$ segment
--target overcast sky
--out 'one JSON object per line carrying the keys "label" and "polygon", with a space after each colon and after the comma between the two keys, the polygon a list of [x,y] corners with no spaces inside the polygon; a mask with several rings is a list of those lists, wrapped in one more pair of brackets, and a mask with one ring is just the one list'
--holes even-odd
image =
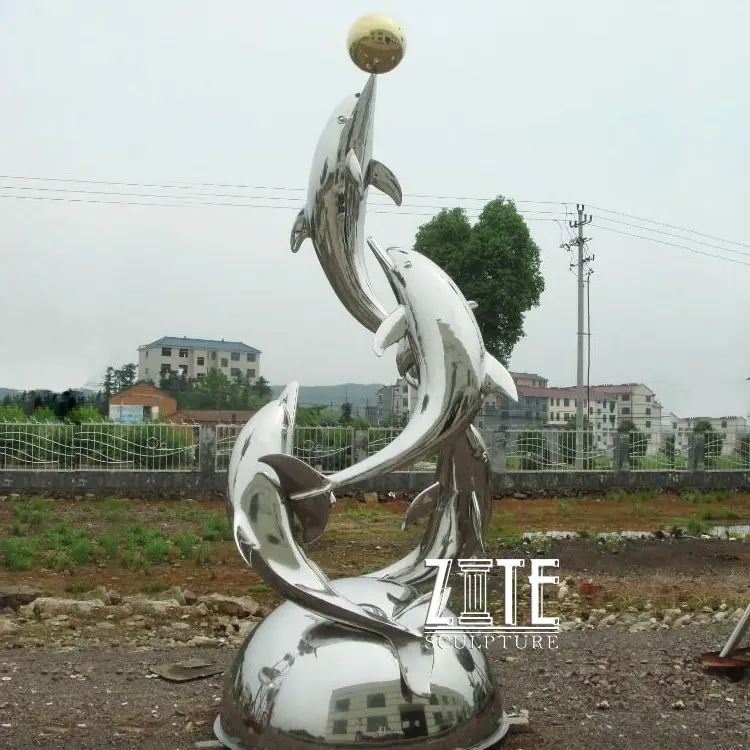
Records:
{"label": "overcast sky", "polygon": [[[406,196],[401,210],[372,189],[366,229],[386,245],[411,245],[417,227],[444,205],[478,208],[497,193],[516,199],[542,252],[546,292],[526,321],[526,336],[513,353],[512,368],[538,372],[555,385],[573,385],[576,373],[576,285],[561,238],[567,238],[564,203],[584,202],[596,219],[586,231],[595,260],[591,287],[592,383],[644,381],[680,416],[743,414],[750,408],[750,300],[749,156],[750,4],[741,0],[630,0],[506,3],[493,0],[394,2],[382,6],[357,0],[242,0],[127,2],[4,0],[0,3],[1,209],[0,387],[62,389],[98,380],[104,367],[135,360],[137,347],[165,335],[241,340],[263,351],[263,374],[273,383],[391,382],[396,376],[393,353],[376,358],[371,335],[350,318],[329,288],[308,241],[297,256],[289,252],[289,231],[301,205],[316,141],[333,107],[367,80],[348,59],[344,40],[353,21],[366,12],[390,12],[405,27],[409,48],[401,66],[380,80],[373,155],[397,173]],[[620,212],[730,240],[732,244],[608,212]],[[652,237],[739,262],[730,262],[620,233]],[[99,184],[10,179],[6,176],[104,181]],[[205,184],[187,189],[105,184]],[[394,300],[378,275],[374,284],[389,308]]]}

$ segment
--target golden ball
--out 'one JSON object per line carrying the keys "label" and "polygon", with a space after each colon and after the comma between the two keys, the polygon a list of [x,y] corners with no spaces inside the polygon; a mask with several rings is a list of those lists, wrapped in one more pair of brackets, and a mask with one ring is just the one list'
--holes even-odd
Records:
{"label": "golden ball", "polygon": [[400,63],[404,56],[406,49],[406,41],[403,29],[394,19],[386,15],[372,14],[361,18],[353,25],[348,35],[347,44],[350,57],[357,67],[368,73],[381,74],[391,71]]}

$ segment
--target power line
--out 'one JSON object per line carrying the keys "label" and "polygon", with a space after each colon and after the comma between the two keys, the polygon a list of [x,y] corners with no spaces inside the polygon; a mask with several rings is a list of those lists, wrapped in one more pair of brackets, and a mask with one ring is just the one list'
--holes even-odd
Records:
{"label": "power line", "polygon": [[664,245],[686,250],[693,253],[720,260],[750,267],[750,263],[735,259],[717,255],[692,248],[685,245],[670,242],[656,238],[636,234],[604,226],[600,224],[594,225],[600,229],[619,234],[649,241]]}
{"label": "power line", "polygon": [[667,227],[668,228],[690,233],[699,236],[728,244],[732,244],[750,249],[750,244],[728,240],[718,237],[682,227],[637,216],[609,209],[592,206],[595,210],[637,220],[638,221]]}
{"label": "power line", "polygon": [[[21,180],[60,183],[104,185],[110,186],[155,188],[170,189],[192,189],[197,187],[214,188],[230,188],[250,190],[266,190],[284,192],[306,192],[307,188],[301,188],[282,186],[244,185],[246,184],[189,182],[177,183],[137,183],[100,180],[91,180],[67,178],[52,178],[32,176],[22,176],[0,175],[0,179],[7,180]],[[494,200],[497,196],[487,197],[473,197],[445,196],[429,194],[403,194],[409,197],[425,199],[483,202]],[[539,201],[531,200],[514,200],[515,203],[546,205],[558,205],[565,206],[565,202],[546,200]]]}
{"label": "power line", "polygon": [[[73,197],[18,195],[0,194],[0,199],[11,199],[45,201],[118,205],[129,205],[177,208],[192,208],[204,206],[215,206],[260,209],[271,209],[292,211],[300,208],[298,203],[291,205],[263,204],[256,204],[229,202],[184,200],[178,203],[168,203],[97,199],[84,197],[78,198]],[[384,214],[395,216],[407,215],[414,216],[434,216],[434,211],[419,212],[413,211],[401,211],[396,207],[387,210],[374,210],[369,213]],[[556,218],[527,216],[522,214],[527,221],[556,221]],[[429,206],[414,205],[415,208],[429,208]],[[436,207],[442,210],[450,207]],[[384,203],[374,205],[389,205]],[[470,209],[476,211],[481,209]]]}

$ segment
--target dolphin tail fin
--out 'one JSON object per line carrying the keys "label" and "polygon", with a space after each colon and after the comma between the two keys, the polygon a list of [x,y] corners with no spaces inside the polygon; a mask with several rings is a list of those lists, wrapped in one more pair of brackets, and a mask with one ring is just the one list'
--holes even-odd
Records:
{"label": "dolphin tail fin", "polygon": [[295,220],[290,237],[290,246],[293,253],[298,252],[305,239],[311,238],[310,227],[304,208],[298,214]]}
{"label": "dolphin tail fin", "polygon": [[406,512],[402,524],[402,530],[405,530],[413,522],[428,515],[434,511],[437,506],[438,496],[438,491],[440,487],[440,482],[435,482],[417,495],[412,502]]}
{"label": "dolphin tail fin", "polygon": [[371,159],[368,165],[365,183],[376,188],[392,199],[397,206],[401,206],[403,197],[402,189],[398,180],[394,173],[386,166],[375,159]]}
{"label": "dolphin tail fin", "polygon": [[381,356],[385,350],[405,336],[407,331],[407,321],[405,308],[400,306],[384,319],[375,335],[374,350],[377,355]]}
{"label": "dolphin tail fin", "polygon": [[512,377],[506,368],[496,359],[488,353],[485,356],[485,388],[488,390],[500,390],[515,402],[518,402],[518,396],[516,387]]}
{"label": "dolphin tail fin", "polygon": [[269,454],[257,459],[274,470],[278,476],[279,484],[286,497],[290,500],[295,501],[318,497],[324,495],[329,497],[331,492],[331,483],[326,477],[308,464],[293,456],[285,454]]}
{"label": "dolphin tail fin", "polygon": [[422,639],[415,639],[411,637],[402,639],[395,639],[391,640],[404,682],[412,693],[421,697],[428,697],[431,692],[431,680],[434,663],[434,651],[428,651]]}

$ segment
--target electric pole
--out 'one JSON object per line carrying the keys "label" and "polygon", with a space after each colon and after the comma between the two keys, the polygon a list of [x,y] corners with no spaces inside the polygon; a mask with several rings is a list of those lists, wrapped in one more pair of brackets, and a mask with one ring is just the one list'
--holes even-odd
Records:
{"label": "electric pole", "polygon": [[578,229],[578,237],[569,243],[577,246],[577,264],[578,314],[577,361],[577,393],[576,404],[577,408],[576,423],[576,448],[575,465],[577,470],[582,470],[584,465],[584,440],[585,436],[584,419],[584,401],[585,397],[584,380],[584,331],[585,309],[584,303],[585,295],[585,264],[594,258],[585,257],[585,247],[586,239],[583,233],[584,226],[592,221],[592,216],[584,213],[585,205],[577,205],[578,220],[569,222],[571,228]]}

